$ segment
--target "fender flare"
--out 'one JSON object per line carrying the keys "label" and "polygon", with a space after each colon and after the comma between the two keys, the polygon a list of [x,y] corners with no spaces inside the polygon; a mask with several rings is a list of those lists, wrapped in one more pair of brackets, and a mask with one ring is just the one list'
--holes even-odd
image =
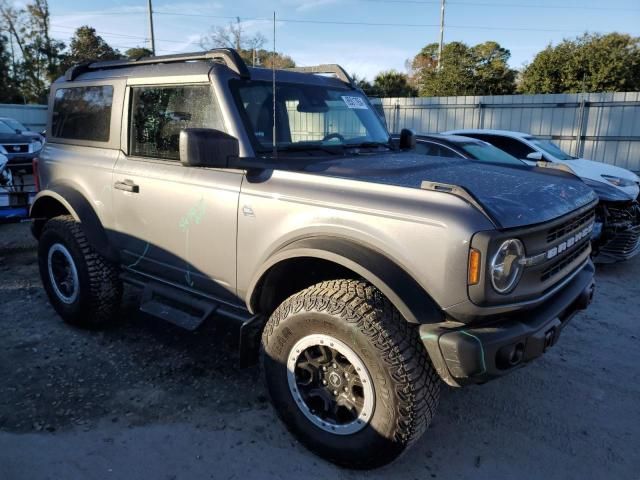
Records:
{"label": "fender flare", "polygon": [[[119,253],[110,243],[105,229],[93,207],[82,193],[71,185],[63,184],[52,185],[37,194],[30,209],[29,217],[34,221],[32,229],[34,236],[38,239],[45,221],[52,217],[51,209],[56,203],[63,207],[80,225],[90,244],[99,254],[113,262],[119,262]],[[53,206],[51,202],[55,202]]]}
{"label": "fender flare", "polygon": [[329,261],[345,267],[359,275],[380,290],[398,310],[408,322],[418,324],[441,322],[444,316],[439,306],[411,275],[384,254],[368,246],[350,240],[334,237],[311,237],[298,240],[284,246],[269,257],[252,280],[247,291],[246,300],[249,309],[253,314],[262,281],[273,267],[282,262],[297,258],[315,258]]}

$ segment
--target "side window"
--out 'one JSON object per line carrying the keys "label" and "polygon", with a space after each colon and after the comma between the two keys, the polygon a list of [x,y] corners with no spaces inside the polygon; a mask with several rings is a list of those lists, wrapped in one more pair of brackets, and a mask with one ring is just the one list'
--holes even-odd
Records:
{"label": "side window", "polygon": [[490,136],[485,140],[500,149],[519,159],[525,159],[529,153],[534,152],[534,150],[519,140],[507,137],[495,136]]}
{"label": "side window", "polygon": [[113,91],[113,86],[87,86],[85,87],[59,88],[55,93],[52,117],[52,129],[51,136],[55,138],[105,142],[109,142]]}
{"label": "side window", "polygon": [[212,89],[209,84],[205,85],[148,87],[133,87],[131,91],[131,108],[129,132],[129,149],[130,155],[171,160],[179,160],[179,139],[180,131],[185,128],[211,128],[223,130],[223,124],[217,103],[213,97]]}

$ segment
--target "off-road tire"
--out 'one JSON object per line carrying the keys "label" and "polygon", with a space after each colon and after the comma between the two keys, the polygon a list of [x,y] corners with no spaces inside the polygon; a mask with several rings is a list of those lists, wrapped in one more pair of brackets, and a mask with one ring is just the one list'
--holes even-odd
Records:
{"label": "off-road tire", "polygon": [[[112,321],[120,306],[122,295],[122,284],[117,266],[103,257],[92,248],[83,231],[80,223],[75,221],[73,216],[57,216],[46,222],[39,238],[38,253],[39,267],[41,279],[51,304],[65,322],[78,326],[88,328],[100,327]],[[48,264],[49,249],[56,244],[61,244],[70,254],[78,274],[78,297],[71,303],[64,303],[55,292],[49,273]]]}
{"label": "off-road tire", "polygon": [[[394,460],[421,436],[431,422],[439,400],[440,380],[431,363],[415,327],[407,322],[381,292],[367,282],[355,280],[335,280],[322,282],[291,296],[278,307],[267,322],[262,336],[261,365],[268,392],[276,411],[288,428],[301,442],[318,455],[341,466],[360,469],[376,468]],[[328,335],[348,345],[361,359],[373,380],[375,408],[370,421],[364,429],[349,435],[337,435],[323,430],[311,422],[296,404],[287,380],[287,361],[296,342],[311,334]]]}

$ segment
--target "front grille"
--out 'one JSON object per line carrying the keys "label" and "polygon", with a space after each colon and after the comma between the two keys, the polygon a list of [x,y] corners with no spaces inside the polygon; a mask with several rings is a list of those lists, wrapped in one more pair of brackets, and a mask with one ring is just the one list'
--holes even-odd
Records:
{"label": "front grille", "polygon": [[587,239],[574,250],[573,250],[567,255],[563,257],[557,261],[548,268],[543,271],[541,277],[541,281],[543,282],[551,278],[556,275],[578,258],[589,248],[590,244],[590,239]]}
{"label": "front grille", "polygon": [[15,153],[28,153],[29,151],[29,145],[27,144],[2,144],[3,148],[10,154]]}
{"label": "front grille", "polygon": [[600,249],[601,253],[625,257],[629,256],[636,252],[640,247],[640,225],[615,234],[615,236]]}
{"label": "front grille", "polygon": [[576,218],[573,218],[561,224],[550,229],[547,234],[547,243],[550,243],[567,235],[592,222],[595,218],[595,210],[590,210]]}

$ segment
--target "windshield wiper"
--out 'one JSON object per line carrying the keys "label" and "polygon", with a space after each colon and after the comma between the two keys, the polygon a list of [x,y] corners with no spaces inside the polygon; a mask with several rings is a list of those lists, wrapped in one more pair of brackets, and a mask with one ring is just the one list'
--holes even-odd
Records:
{"label": "windshield wiper", "polygon": [[[343,154],[344,150],[344,145],[340,145],[326,146],[318,144],[303,143],[299,144],[292,144],[280,146],[277,146],[277,152],[306,152],[310,154],[308,155],[313,155],[312,151],[320,151],[334,155],[338,155]],[[272,152],[272,150],[268,150],[264,149],[265,153]]]}
{"label": "windshield wiper", "polygon": [[365,142],[350,144],[344,144],[343,146],[346,148],[369,148],[384,147],[388,149],[393,150],[393,147],[388,143],[383,142],[367,141],[369,142]]}

